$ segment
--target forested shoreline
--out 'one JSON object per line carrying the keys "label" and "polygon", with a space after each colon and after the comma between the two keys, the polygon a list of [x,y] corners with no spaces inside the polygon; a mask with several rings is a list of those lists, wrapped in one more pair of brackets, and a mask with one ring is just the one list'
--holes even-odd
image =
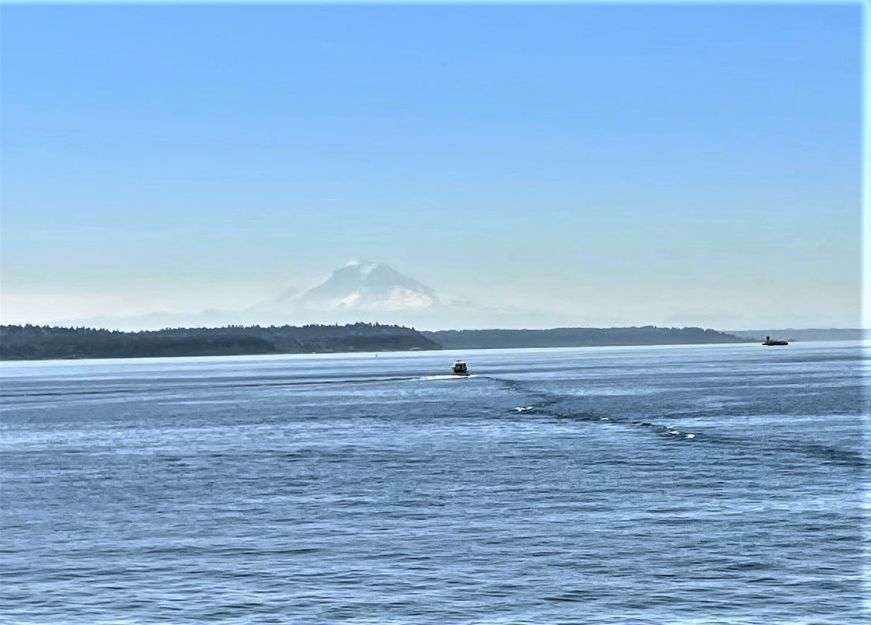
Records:
{"label": "forested shoreline", "polygon": [[30,325],[0,325],[0,360],[15,360],[197,356],[353,352],[439,349],[439,345],[412,328],[394,325],[357,323],[348,325],[258,326],[229,326],[217,328],[179,328],[134,332],[78,327],[61,327]]}

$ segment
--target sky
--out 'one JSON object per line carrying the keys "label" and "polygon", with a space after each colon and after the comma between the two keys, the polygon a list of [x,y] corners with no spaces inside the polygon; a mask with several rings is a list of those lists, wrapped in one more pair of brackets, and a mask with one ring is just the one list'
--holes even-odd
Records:
{"label": "sky", "polygon": [[526,314],[531,327],[543,310],[577,325],[694,325],[723,328],[871,326],[862,316],[861,12],[859,5],[292,6],[282,5],[3,6],[0,30],[0,320],[11,323],[251,306],[287,290],[309,288],[354,257],[384,262],[450,297]]}

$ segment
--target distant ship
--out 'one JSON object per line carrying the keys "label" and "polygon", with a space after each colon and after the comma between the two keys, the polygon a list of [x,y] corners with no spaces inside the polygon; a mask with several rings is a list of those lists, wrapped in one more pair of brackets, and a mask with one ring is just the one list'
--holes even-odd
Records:
{"label": "distant ship", "polygon": [[458,360],[453,364],[452,371],[453,374],[459,376],[469,376],[468,368],[465,362]]}
{"label": "distant ship", "polygon": [[761,345],[768,346],[785,346],[789,344],[787,340],[779,340],[775,339],[773,341],[770,336],[766,336],[765,340]]}

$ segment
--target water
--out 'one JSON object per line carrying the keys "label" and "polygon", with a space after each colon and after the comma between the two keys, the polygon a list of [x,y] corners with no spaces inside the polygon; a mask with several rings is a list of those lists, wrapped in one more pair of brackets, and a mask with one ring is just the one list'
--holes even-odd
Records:
{"label": "water", "polygon": [[[0,422],[0,619],[4,623],[635,623],[728,624],[865,623],[863,537],[864,464],[862,386],[868,374],[860,343],[805,343],[777,349],[752,345],[487,351],[335,356],[240,357],[3,364]],[[476,376],[468,379],[439,379],[455,357],[465,357]]]}

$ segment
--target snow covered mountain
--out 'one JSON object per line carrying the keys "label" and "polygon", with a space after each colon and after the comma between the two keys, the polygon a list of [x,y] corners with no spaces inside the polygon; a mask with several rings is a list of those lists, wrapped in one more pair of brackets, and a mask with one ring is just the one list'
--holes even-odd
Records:
{"label": "snow covered mountain", "polygon": [[395,270],[387,265],[368,262],[352,261],[334,272],[323,282],[305,292],[281,299],[283,304],[307,311],[338,312],[416,312],[429,310],[439,306],[439,298],[433,289]]}
{"label": "snow covered mountain", "polygon": [[438,305],[438,297],[432,289],[384,264],[366,262],[352,261],[333,273],[327,280],[302,294],[298,301],[307,308],[380,311],[422,310]]}
{"label": "snow covered mountain", "polygon": [[120,317],[107,316],[56,322],[62,325],[82,325],[127,330],[187,327],[260,324],[264,325],[372,322],[407,324],[422,323],[431,324],[444,317],[445,308],[434,290],[384,264],[356,261],[352,261],[335,271],[324,281],[305,291],[288,288],[275,298],[243,309],[215,309],[186,312],[158,312]]}
{"label": "snow covered mountain", "polygon": [[128,330],[155,329],[170,327],[216,327],[230,324],[241,325],[259,324],[268,325],[372,322],[401,324],[428,330],[497,327],[535,327],[565,325],[574,321],[567,316],[549,311],[498,309],[479,305],[466,299],[444,299],[428,286],[384,264],[368,262],[352,261],[335,271],[322,282],[302,292],[290,287],[273,299],[240,309],[214,309],[185,312],[178,311],[154,312],[140,315],[95,317],[87,319],[57,320],[57,324]]}

